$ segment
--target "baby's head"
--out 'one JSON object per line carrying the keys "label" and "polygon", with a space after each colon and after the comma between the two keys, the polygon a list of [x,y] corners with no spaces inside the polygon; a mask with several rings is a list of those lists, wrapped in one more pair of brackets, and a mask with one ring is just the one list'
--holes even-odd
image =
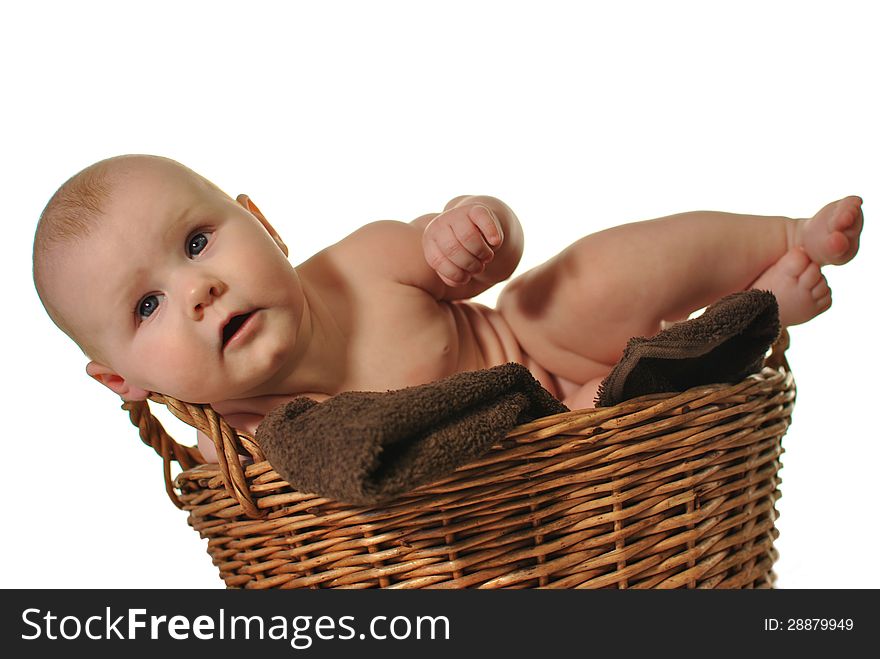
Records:
{"label": "baby's head", "polygon": [[88,374],[127,400],[142,399],[154,391],[196,404],[271,393],[285,365],[291,362],[303,308],[303,294],[296,271],[288,261],[285,244],[255,206],[243,194],[236,202],[207,180],[177,162],[154,156],[130,155],[103,160],[76,174],[55,193],[40,217],[34,241],[34,279],[38,294],[51,318],[89,356]]}

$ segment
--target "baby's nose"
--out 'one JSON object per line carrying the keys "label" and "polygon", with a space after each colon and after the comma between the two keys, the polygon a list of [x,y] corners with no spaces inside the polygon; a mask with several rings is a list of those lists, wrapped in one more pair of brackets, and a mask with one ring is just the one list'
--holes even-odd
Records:
{"label": "baby's nose", "polygon": [[209,306],[217,298],[223,294],[225,287],[220,280],[212,277],[201,277],[189,283],[188,300],[187,306],[192,317],[200,317],[205,307]]}

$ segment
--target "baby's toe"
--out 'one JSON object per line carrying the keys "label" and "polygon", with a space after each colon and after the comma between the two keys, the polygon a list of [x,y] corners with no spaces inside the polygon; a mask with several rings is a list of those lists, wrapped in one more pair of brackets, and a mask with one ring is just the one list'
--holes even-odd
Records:
{"label": "baby's toe", "polygon": [[814,285],[811,290],[811,295],[814,300],[818,301],[826,297],[830,297],[831,291],[823,275],[819,282]]}
{"label": "baby's toe", "polygon": [[856,225],[861,218],[861,198],[856,196],[853,196],[842,199],[838,206],[838,211],[832,215],[829,225],[829,229],[833,231],[843,231]]}
{"label": "baby's toe", "polygon": [[843,257],[848,251],[850,246],[850,242],[846,235],[839,231],[834,231],[828,235],[828,245],[829,251],[832,257],[837,258]]}
{"label": "baby's toe", "polygon": [[811,264],[811,259],[803,249],[796,247],[791,249],[783,255],[777,263],[777,265],[785,275],[795,278],[799,278]]}
{"label": "baby's toe", "polygon": [[820,268],[815,262],[810,261],[798,276],[798,285],[807,290],[811,289],[819,283],[823,278]]}

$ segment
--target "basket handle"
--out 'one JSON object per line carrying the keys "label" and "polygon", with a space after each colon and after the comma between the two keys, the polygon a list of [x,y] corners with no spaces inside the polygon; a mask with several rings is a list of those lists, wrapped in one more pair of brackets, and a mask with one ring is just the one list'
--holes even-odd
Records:
{"label": "basket handle", "polygon": [[[190,404],[159,394],[151,394],[149,400],[165,405],[176,418],[211,437],[215,447],[224,485],[228,493],[238,502],[249,517],[256,518],[265,516],[264,512],[258,509],[248,487],[240,455],[250,456],[255,462],[264,461],[265,457],[253,437],[246,433],[238,433],[209,404]],[[185,470],[206,462],[197,448],[179,444],[171,437],[152,413],[147,400],[139,401],[126,401],[121,407],[128,412],[132,424],[138,427],[142,441],[153,448],[162,458],[165,483],[168,496],[178,508],[183,508],[183,504],[175,492],[171,475],[170,464],[173,459]]]}
{"label": "basket handle", "polygon": [[790,347],[790,336],[787,329],[783,328],[776,340],[771,348],[771,354],[765,360],[765,365],[775,369],[783,368],[790,373],[791,370],[785,352]]}

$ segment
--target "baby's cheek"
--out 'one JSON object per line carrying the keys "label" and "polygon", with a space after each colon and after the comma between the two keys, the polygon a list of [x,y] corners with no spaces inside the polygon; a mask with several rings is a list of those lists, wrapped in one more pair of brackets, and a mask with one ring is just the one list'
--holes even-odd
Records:
{"label": "baby's cheek", "polygon": [[187,402],[205,402],[212,379],[203,361],[189,359],[185,352],[169,351],[151,365],[151,380],[154,384],[153,391],[171,396]]}

